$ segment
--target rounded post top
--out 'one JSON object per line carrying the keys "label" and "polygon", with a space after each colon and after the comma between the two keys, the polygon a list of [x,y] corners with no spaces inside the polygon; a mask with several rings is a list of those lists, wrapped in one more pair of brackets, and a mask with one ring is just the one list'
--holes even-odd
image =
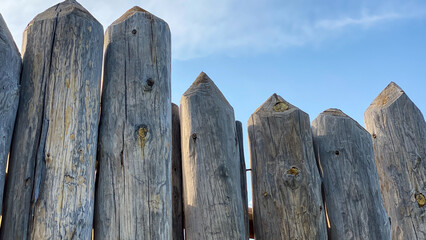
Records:
{"label": "rounded post top", "polygon": [[321,114],[326,115],[338,116],[345,117],[350,117],[341,110],[336,108],[330,108],[326,110],[321,113]]}
{"label": "rounded post top", "polygon": [[100,26],[100,23],[90,14],[91,13],[76,1],[74,0],[66,0],[49,8],[43,12],[39,14],[30,22],[28,26],[32,25],[35,22],[44,20],[53,19],[71,14],[75,14],[88,19],[96,21]]}
{"label": "rounded post top", "polygon": [[346,123],[352,123],[363,131],[367,132],[363,126],[361,125],[355,120],[341,110],[336,108],[330,108],[319,114],[319,116],[313,121],[313,125],[317,125],[315,124],[320,118],[331,119],[341,119],[337,121],[341,121],[344,120],[348,120],[350,121]]}

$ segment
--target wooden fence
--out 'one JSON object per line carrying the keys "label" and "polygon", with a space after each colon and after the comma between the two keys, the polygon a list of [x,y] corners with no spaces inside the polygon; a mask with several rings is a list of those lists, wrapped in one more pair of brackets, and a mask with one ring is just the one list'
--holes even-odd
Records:
{"label": "wooden fence", "polygon": [[[0,239],[249,239],[414,239],[426,239],[426,125],[422,113],[398,86],[392,83],[375,99],[364,115],[367,130],[338,109],[329,109],[320,114],[311,125],[308,115],[275,93],[247,120],[251,168],[247,170],[245,165],[241,122],[235,121],[233,109],[216,85],[205,73],[201,73],[182,97],[180,107],[171,104],[171,35],[166,22],[138,7],[132,8],[108,27],[104,38],[103,27],[90,13],[74,0],[67,0],[36,16],[25,31],[22,58],[0,14],[0,204],[2,211]],[[252,173],[253,209],[247,206],[246,170]]]}

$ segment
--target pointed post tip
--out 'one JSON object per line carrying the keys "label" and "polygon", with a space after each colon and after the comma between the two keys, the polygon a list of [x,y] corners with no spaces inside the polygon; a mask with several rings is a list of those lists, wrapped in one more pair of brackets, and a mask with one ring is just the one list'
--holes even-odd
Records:
{"label": "pointed post tip", "polygon": [[190,87],[186,90],[182,97],[182,98],[191,96],[189,95],[197,94],[201,94],[205,96],[210,96],[208,97],[216,96],[232,108],[232,107],[226,99],[222,92],[220,90],[216,85],[212,79],[204,72],[202,71],[197,77]]}
{"label": "pointed post tip", "polygon": [[212,81],[208,75],[204,72],[202,71],[197,77],[195,81],[194,80],[194,84],[199,85],[197,84],[204,83],[212,82]]}
{"label": "pointed post tip", "polygon": [[387,88],[388,89],[392,89],[398,91],[403,91],[401,87],[397,84],[395,82],[391,81],[385,89]]}
{"label": "pointed post tip", "polygon": [[146,10],[138,6],[134,6],[128,10],[120,17],[111,24],[114,24],[112,25],[121,23],[125,21],[132,16],[137,13],[145,13],[148,19],[149,17],[149,19],[153,18],[160,19],[154,15]]}
{"label": "pointed post tip", "polygon": [[393,103],[399,98],[406,93],[401,89],[401,87],[394,82],[390,82],[380,93],[373,101],[369,107],[369,108],[378,107],[385,107],[389,106]]}
{"label": "pointed post tip", "polygon": [[293,108],[297,108],[284,99],[279,95],[275,93],[273,93],[259,108],[258,107],[254,113],[254,114],[262,112],[266,112],[270,114],[275,113],[283,113]]}
{"label": "pointed post tip", "polygon": [[19,49],[18,49],[11,33],[8,27],[6,22],[0,12],[0,44],[4,44],[9,46],[11,48],[20,56],[20,54]]}

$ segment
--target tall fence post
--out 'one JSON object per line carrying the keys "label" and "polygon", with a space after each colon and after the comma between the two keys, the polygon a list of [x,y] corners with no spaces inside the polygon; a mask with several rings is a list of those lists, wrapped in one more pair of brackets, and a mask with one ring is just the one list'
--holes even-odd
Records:
{"label": "tall fence post", "polygon": [[184,218],[183,213],[183,202],[182,196],[183,192],[182,185],[182,166],[181,143],[180,118],[179,108],[176,104],[172,104],[172,190],[173,212],[173,218],[172,222],[173,232],[172,240],[184,240],[183,223]]}
{"label": "tall fence post", "polygon": [[330,225],[330,239],[368,239],[387,240],[391,239],[390,230],[390,224],[382,200],[370,134],[360,125],[341,111],[337,109],[328,109],[322,113],[313,121],[312,126],[316,154],[323,173],[325,199]]}
{"label": "tall fence post", "polygon": [[1,239],[90,239],[92,231],[96,151],[99,112],[103,37],[103,27],[88,11],[75,1],[68,0],[50,8],[33,19],[24,32],[23,47],[23,64],[21,80],[21,94],[11,151],[8,177],[6,185],[5,203],[1,233]]}
{"label": "tall fence post", "polygon": [[172,202],[171,159],[172,155],[171,96],[171,56],[170,31],[167,23],[139,7],[133,7],[107,28],[105,43],[104,77],[98,149],[99,172],[96,192],[95,239],[170,239],[172,234]]}
{"label": "tall fence post", "polygon": [[235,126],[234,111],[220,91],[209,77],[203,71],[191,86],[183,95],[181,101],[181,129],[184,199],[185,229],[186,239],[192,240],[199,239],[246,239],[246,235],[243,204],[241,190],[240,163],[238,143]]}
{"label": "tall fence post", "polygon": [[310,124],[308,115],[279,96],[274,94],[252,114],[248,121],[248,128],[253,191],[254,235],[256,239],[327,239],[327,231],[325,219],[325,212],[321,195],[321,181],[314,154]]}
{"label": "tall fence post", "polygon": [[241,182],[241,186],[244,216],[245,225],[245,229],[246,239],[248,239],[250,235],[249,230],[250,229],[249,222],[248,198],[247,187],[246,169],[244,153],[243,131],[242,124],[240,121],[236,121],[236,133],[237,137],[238,145],[240,160],[240,166]]}
{"label": "tall fence post", "polygon": [[5,181],[7,160],[10,148],[19,100],[19,85],[21,69],[21,56],[10,32],[1,14],[0,15],[0,125],[0,202],[0,213],[2,208],[2,204]]}
{"label": "tall fence post", "polygon": [[365,123],[367,130],[371,133],[374,148],[384,204],[391,220],[392,234],[393,239],[401,240],[406,239],[411,239],[415,240],[426,239],[426,219],[425,215],[426,211],[425,201],[426,191],[426,124],[422,114],[420,111],[399,86],[392,82],[380,93],[365,112]]}

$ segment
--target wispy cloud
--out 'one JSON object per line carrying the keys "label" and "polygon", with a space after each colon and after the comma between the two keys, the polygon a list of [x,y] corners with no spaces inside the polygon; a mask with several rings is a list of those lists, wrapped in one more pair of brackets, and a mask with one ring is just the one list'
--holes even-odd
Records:
{"label": "wispy cloud", "polygon": [[[177,59],[188,59],[217,54],[237,55],[242,54],[255,54],[261,52],[270,52],[285,48],[318,43],[339,35],[345,29],[364,27],[371,28],[402,19],[416,18],[426,16],[426,2],[419,0],[379,0],[375,1],[359,0],[338,1],[330,0],[321,2],[313,0],[287,1],[269,0],[262,1],[252,0],[246,0],[243,5],[239,0],[172,0],[118,1],[106,0],[101,3],[87,0],[79,1],[106,27],[133,5],[138,5],[167,21],[172,31],[172,41],[173,57]],[[50,0],[1,0],[0,9],[19,47],[22,37],[22,32],[29,21],[36,15],[57,2]]]}
{"label": "wispy cloud", "polygon": [[384,15],[383,15],[364,16],[360,18],[353,18],[347,17],[342,19],[324,20],[319,20],[315,25],[316,28],[328,29],[329,30],[338,29],[346,27],[359,25],[362,26],[370,26],[382,22],[392,20],[405,17],[398,14],[386,14]]}

